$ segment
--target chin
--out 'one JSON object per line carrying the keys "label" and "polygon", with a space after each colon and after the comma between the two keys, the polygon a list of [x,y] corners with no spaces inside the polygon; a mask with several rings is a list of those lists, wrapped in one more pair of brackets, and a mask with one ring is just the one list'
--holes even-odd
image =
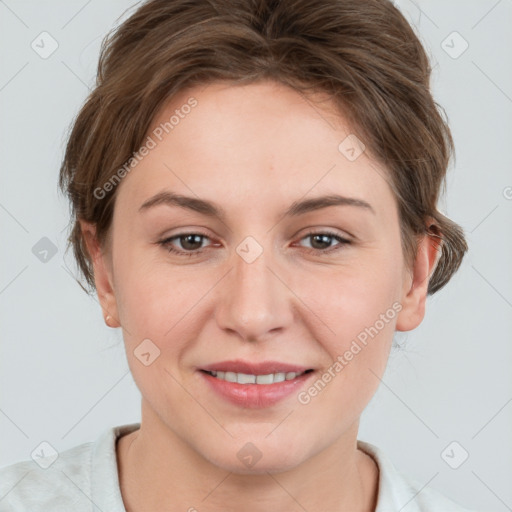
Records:
{"label": "chin", "polygon": [[285,461],[280,457],[281,453],[273,453],[271,458],[263,456],[251,466],[237,459],[233,460],[232,458],[228,459],[224,457],[210,461],[223,470],[228,471],[234,474],[245,475],[263,475],[269,473],[273,474],[282,473],[293,469],[298,466],[301,462],[300,458],[294,457],[293,459]]}
{"label": "chin", "polygon": [[282,473],[293,469],[299,465],[307,458],[307,454],[297,450],[297,446],[305,446],[301,442],[293,443],[295,448],[287,447],[285,442],[281,439],[276,439],[271,442],[262,438],[253,442],[244,440],[251,437],[245,437],[243,441],[237,441],[224,448],[220,446],[220,450],[207,454],[203,452],[203,456],[209,460],[214,465],[232,473],[241,475],[250,474],[256,475],[270,473]]}

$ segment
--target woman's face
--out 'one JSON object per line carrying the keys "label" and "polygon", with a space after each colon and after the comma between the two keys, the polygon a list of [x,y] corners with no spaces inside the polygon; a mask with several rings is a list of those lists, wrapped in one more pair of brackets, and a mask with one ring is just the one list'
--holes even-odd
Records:
{"label": "woman's face", "polygon": [[[408,330],[417,326],[423,318],[429,255],[421,259],[416,275],[406,272],[401,247],[397,207],[384,170],[349,137],[351,132],[327,101],[320,106],[281,84],[267,82],[236,87],[217,83],[184,91],[159,113],[148,133],[155,145],[123,179],[118,187],[113,223],[111,252],[95,263],[95,278],[103,308],[121,323],[130,369],[143,397],[143,423],[176,436],[208,461],[233,472],[283,470],[292,468],[335,443],[353,443],[360,415],[377,388],[384,371],[395,329]],[[285,384],[273,383],[273,394],[261,384],[227,384],[201,371],[226,361],[275,362],[315,370]],[[189,197],[189,201],[163,201],[144,207],[155,195],[165,193]],[[325,205],[315,201],[324,196],[341,196],[362,202]],[[261,457],[250,470],[245,455]],[[254,374],[281,373],[263,368]],[[167,132],[159,125],[168,121]]]}

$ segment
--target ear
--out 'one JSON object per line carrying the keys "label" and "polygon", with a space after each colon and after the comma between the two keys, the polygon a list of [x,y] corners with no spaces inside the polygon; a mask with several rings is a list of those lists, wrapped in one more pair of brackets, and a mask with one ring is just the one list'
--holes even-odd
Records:
{"label": "ear", "polygon": [[96,228],[94,224],[79,219],[83,237],[93,264],[95,285],[99,301],[103,311],[103,315],[105,319],[109,316],[112,318],[106,323],[111,327],[120,327],[117,304],[114,292],[112,269],[111,263],[108,259],[110,256],[103,251],[96,237]]}
{"label": "ear", "polygon": [[402,305],[402,309],[397,317],[396,330],[401,331],[407,331],[412,330],[419,326],[423,319],[425,314],[425,307],[429,282],[430,278],[433,273],[441,255],[441,238],[427,234],[422,237],[419,244],[414,266],[411,272],[407,274],[402,291],[402,297],[400,301]]}

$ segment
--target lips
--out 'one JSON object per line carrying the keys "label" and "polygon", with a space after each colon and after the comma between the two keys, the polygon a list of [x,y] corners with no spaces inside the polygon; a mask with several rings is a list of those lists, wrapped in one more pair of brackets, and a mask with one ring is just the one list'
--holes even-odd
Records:
{"label": "lips", "polygon": [[251,362],[240,360],[232,360],[228,361],[222,361],[203,366],[198,369],[210,372],[216,371],[240,373],[252,375],[265,375],[277,373],[283,373],[294,372],[299,374],[312,369],[311,367],[292,364],[276,361]]}
{"label": "lips", "polygon": [[201,377],[201,381],[205,383],[211,391],[223,399],[228,401],[237,406],[249,409],[258,409],[270,407],[298,392],[304,386],[313,379],[316,372],[312,367],[276,361],[251,362],[242,360],[231,360],[229,361],[221,361],[195,368]]}
{"label": "lips", "polygon": [[[315,378],[316,371],[312,370],[297,375],[293,372],[280,372],[273,374],[251,374],[237,373],[229,371],[225,372],[213,370],[198,370],[197,373],[210,391],[223,400],[227,401],[236,406],[246,409],[259,409],[271,407],[286,399],[290,399]],[[276,368],[266,363],[256,367],[261,368]],[[250,365],[251,371],[259,371],[268,372],[271,370],[255,370],[254,364]],[[284,365],[288,368],[302,369],[302,367],[290,365]],[[220,372],[225,373],[224,378],[219,378]],[[232,380],[236,375],[236,383]],[[279,368],[283,369],[282,363]],[[236,368],[240,368],[239,364]]]}

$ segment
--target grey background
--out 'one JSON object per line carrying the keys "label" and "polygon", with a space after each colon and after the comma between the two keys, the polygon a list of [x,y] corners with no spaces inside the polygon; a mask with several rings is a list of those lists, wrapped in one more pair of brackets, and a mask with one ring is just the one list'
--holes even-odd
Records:
{"label": "grey background", "polygon": [[[439,208],[464,228],[471,249],[461,268],[447,287],[428,300],[426,320],[415,331],[396,334],[402,349],[393,351],[379,390],[362,416],[359,438],[380,446],[400,470],[467,506],[497,512],[512,510],[512,371],[512,268],[512,155],[510,151],[512,136],[512,0],[402,1],[396,2],[415,26],[435,65],[432,83],[435,98],[447,111],[456,144],[456,162],[448,172],[448,191]],[[28,458],[40,441],[47,441],[59,451],[95,439],[105,428],[140,420],[140,396],[128,368],[120,330],[106,328],[97,299],[88,297],[71,277],[76,271],[71,252],[64,254],[69,209],[56,185],[67,129],[94,82],[99,46],[106,32],[129,15],[133,4],[128,0],[56,1],[48,2],[0,0],[0,220],[2,229],[0,288],[1,341],[0,350],[0,437],[2,441],[0,467]],[[53,54],[44,60],[30,46],[46,30],[60,45]],[[44,236],[56,247],[43,262],[36,255]],[[464,42],[452,32],[457,31],[470,46],[458,58]],[[458,465],[466,450],[469,458],[455,470],[447,464]]]}

